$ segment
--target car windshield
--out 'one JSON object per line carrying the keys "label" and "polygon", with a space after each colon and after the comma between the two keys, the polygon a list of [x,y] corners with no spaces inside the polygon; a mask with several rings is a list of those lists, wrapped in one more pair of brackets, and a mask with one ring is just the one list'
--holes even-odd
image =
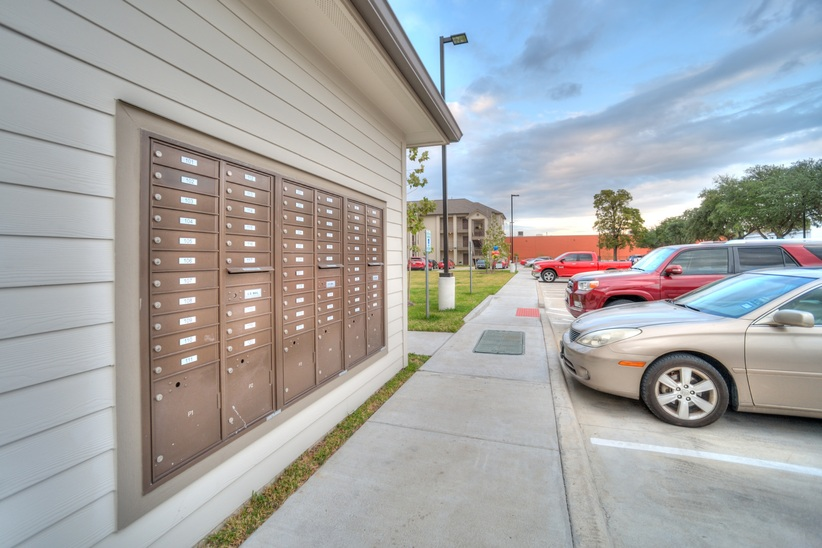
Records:
{"label": "car windshield", "polygon": [[811,281],[811,279],[805,277],[750,273],[722,279],[695,290],[673,301],[677,305],[714,315],[734,318],[738,318]]}
{"label": "car windshield", "polygon": [[659,248],[652,251],[644,257],[637,261],[631,268],[635,270],[648,271],[654,271],[677,250],[674,248],[663,247],[665,248]]}

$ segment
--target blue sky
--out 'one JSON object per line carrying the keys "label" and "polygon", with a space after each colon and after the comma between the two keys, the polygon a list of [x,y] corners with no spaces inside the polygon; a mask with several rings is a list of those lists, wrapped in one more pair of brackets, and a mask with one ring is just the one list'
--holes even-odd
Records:
{"label": "blue sky", "polygon": [[[465,135],[448,149],[448,197],[465,198],[486,204],[510,216],[511,193],[521,195],[514,199],[515,230],[527,234],[591,234],[594,220],[593,195],[604,189],[628,189],[648,228],[699,204],[698,194],[720,175],[741,175],[747,167],[764,164],[788,165],[799,160],[822,157],[822,0],[388,0],[435,83],[439,86],[439,36],[467,32],[469,44],[455,46],[445,43],[446,99]],[[429,185],[408,198],[442,198],[440,148],[433,147],[425,170]]]}

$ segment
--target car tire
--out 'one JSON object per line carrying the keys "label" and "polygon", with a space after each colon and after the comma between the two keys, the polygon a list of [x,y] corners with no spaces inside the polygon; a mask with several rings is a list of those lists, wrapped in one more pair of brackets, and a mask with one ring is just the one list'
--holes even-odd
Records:
{"label": "car tire", "polygon": [[555,271],[548,269],[541,271],[540,277],[543,282],[550,283],[556,280],[557,276]]}
{"label": "car tire", "polygon": [[629,304],[635,302],[628,299],[616,299],[605,304],[604,307],[608,307],[620,305],[625,304]]}
{"label": "car tire", "polygon": [[713,423],[723,415],[729,404],[729,391],[727,382],[719,371],[706,361],[694,355],[683,353],[677,353],[665,357],[653,363],[647,370],[642,380],[640,390],[641,399],[653,414],[662,421],[678,426],[689,427],[701,427]]}

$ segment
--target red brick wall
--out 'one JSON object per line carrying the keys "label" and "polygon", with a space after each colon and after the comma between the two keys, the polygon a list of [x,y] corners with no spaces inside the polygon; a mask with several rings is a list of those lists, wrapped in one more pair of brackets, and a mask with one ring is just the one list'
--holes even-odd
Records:
{"label": "red brick wall", "polygon": [[[609,249],[601,249],[597,248],[598,235],[572,235],[568,236],[514,236],[514,252],[520,259],[542,256],[548,256],[555,257],[565,252],[574,251],[591,251],[597,253],[605,260],[613,260],[613,251]],[[651,250],[643,248],[635,248],[633,249],[619,249],[618,254],[618,259],[626,259],[633,254],[644,254]],[[506,237],[506,243],[510,244],[511,237]]]}

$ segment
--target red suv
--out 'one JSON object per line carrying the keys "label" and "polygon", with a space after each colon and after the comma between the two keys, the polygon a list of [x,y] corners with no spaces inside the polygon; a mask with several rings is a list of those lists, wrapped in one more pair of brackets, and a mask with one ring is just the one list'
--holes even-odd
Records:
{"label": "red suv", "polygon": [[425,270],[426,264],[425,258],[417,257],[411,257],[408,261],[408,270]]}
{"label": "red suv", "polygon": [[632,302],[672,299],[708,283],[729,275],[760,268],[807,266],[822,266],[822,241],[794,240],[733,240],[735,241],[670,246],[656,249],[638,261],[628,270],[604,272],[591,272],[574,275],[568,282],[565,299],[566,307],[575,318],[585,312],[605,307]]}

